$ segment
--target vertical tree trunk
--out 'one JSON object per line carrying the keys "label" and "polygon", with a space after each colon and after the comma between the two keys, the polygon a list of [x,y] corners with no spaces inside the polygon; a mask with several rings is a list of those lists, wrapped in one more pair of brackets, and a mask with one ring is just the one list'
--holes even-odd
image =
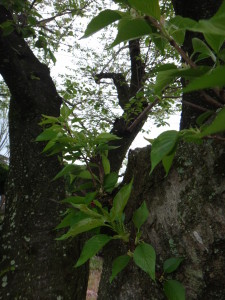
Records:
{"label": "vertical tree trunk", "polygon": [[[4,223],[1,233],[1,271],[14,265],[15,271],[8,271],[1,280],[0,300],[13,299],[34,300],[41,299],[85,299],[88,271],[86,266],[78,271],[73,268],[74,263],[80,252],[80,240],[74,241],[66,244],[55,240],[57,234],[54,229],[60,220],[60,213],[64,208],[58,203],[64,196],[64,181],[52,182],[52,178],[58,173],[61,167],[57,157],[51,157],[41,154],[44,145],[34,140],[41,131],[39,124],[42,114],[55,116],[59,116],[61,100],[56,90],[47,67],[39,62],[23,39],[15,31],[8,36],[0,36],[0,71],[11,92],[9,119],[10,149],[10,167],[6,200],[6,207]],[[11,18],[10,14],[0,5],[0,23]]]}

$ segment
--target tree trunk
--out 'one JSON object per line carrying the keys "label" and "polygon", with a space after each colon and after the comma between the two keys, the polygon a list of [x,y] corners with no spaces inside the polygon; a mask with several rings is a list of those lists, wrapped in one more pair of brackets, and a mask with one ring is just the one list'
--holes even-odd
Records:
{"label": "tree trunk", "polygon": [[[168,258],[181,255],[185,260],[173,277],[183,283],[186,289],[187,299],[210,300],[225,300],[225,277],[224,272],[225,260],[224,256],[225,246],[225,208],[224,204],[225,198],[225,149],[224,145],[207,142],[203,145],[199,146],[191,144],[183,144],[179,147],[173,167],[167,178],[160,167],[149,177],[150,167],[149,163],[150,147],[135,150],[130,152],[127,172],[124,181],[129,182],[134,175],[134,181],[133,190],[126,213],[128,226],[132,230],[131,220],[133,211],[145,200],[151,215],[143,229],[143,239],[156,249],[157,257],[157,269],[158,279],[162,273],[163,261]],[[146,273],[135,267],[133,263],[118,276],[110,286],[109,281],[113,259],[118,256],[124,254],[130,249],[129,245],[124,246],[116,242],[108,246],[104,254],[104,264],[98,299],[102,300],[107,299],[130,300],[165,299],[159,279],[155,284]]]}
{"label": "tree trunk", "polygon": [[[61,166],[57,157],[51,157],[41,154],[43,147],[43,143],[36,143],[35,139],[41,131],[40,122],[42,114],[55,116],[59,116],[61,101],[50,75],[49,69],[38,61],[26,43],[18,33],[14,32],[7,36],[0,35],[0,71],[11,92],[9,119],[10,149],[10,167],[6,200],[6,209],[3,227],[0,238],[2,260],[1,265],[1,272],[13,266],[16,270],[6,272],[1,281],[0,299],[21,299],[25,300],[40,299],[85,299],[88,271],[86,266],[76,271],[73,266],[80,252],[80,240],[69,243],[55,241],[57,233],[54,229],[60,221],[60,214],[64,208],[59,204],[59,200],[63,199],[65,191],[63,181],[52,182],[52,178],[59,172]],[[0,23],[11,18],[10,13],[0,6]]]}
{"label": "tree trunk", "polygon": [[[220,6],[223,0],[216,1],[212,0],[197,0],[186,1],[172,0],[173,4],[176,15],[180,15],[186,18],[191,18],[197,21],[200,19],[208,19],[212,17],[216,12]],[[215,104],[207,103],[202,95],[198,90],[197,92],[187,93],[183,95],[182,114],[180,128],[183,129],[196,126],[196,120],[198,116],[202,114],[202,111],[194,108],[185,103],[190,103],[201,107],[210,110],[214,110],[218,108],[213,105]],[[186,34],[184,43],[183,50],[190,55],[193,53],[192,42],[192,37],[197,37],[203,40],[203,35],[187,31]],[[209,58],[206,63],[204,60],[204,64],[212,65],[214,63]],[[216,95],[212,92],[209,93],[216,99]],[[182,79],[182,84],[185,85],[185,83]],[[220,101],[218,98],[217,100],[219,103]]]}
{"label": "tree trunk", "polygon": [[[224,204],[225,198],[225,147],[223,143],[217,143],[206,142],[202,145],[181,144],[177,151],[175,161],[169,174],[165,179],[165,173],[161,167],[156,168],[153,174],[149,177],[150,167],[150,147],[130,151],[127,171],[124,179],[125,183],[129,182],[134,175],[133,191],[126,210],[126,224],[133,234],[133,229],[131,220],[133,211],[140,206],[142,202],[146,201],[150,214],[147,222],[143,229],[143,241],[150,243],[156,249],[157,257],[156,275],[157,279],[155,284],[146,273],[139,269],[132,263],[109,285],[109,279],[111,272],[113,259],[120,255],[124,254],[130,249],[130,245],[124,245],[116,241],[107,246],[104,252],[104,260],[103,271],[99,291],[99,300],[130,300],[165,299],[162,285],[159,279],[163,272],[163,262],[169,257],[181,256],[185,258],[180,268],[170,277],[180,281],[185,287],[187,300],[225,300],[225,277],[224,272],[225,260],[224,256],[225,246],[225,208]],[[189,17],[197,20],[201,18],[209,18],[215,13],[221,3],[213,1],[174,1],[175,12],[185,17]],[[181,128],[188,128],[196,124],[196,117],[202,113],[183,103],[182,110]],[[183,100],[209,108],[200,97],[200,93],[190,93],[183,96]],[[190,48],[192,35],[187,32],[183,49],[190,53]]]}

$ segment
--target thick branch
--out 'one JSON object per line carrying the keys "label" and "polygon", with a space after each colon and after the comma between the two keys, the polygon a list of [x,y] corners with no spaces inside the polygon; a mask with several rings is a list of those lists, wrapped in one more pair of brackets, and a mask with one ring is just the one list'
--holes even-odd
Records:
{"label": "thick branch", "polygon": [[124,108],[125,110],[125,106],[129,101],[129,87],[123,74],[121,73],[101,73],[95,75],[95,81],[96,83],[100,83],[100,80],[104,78],[105,79],[112,79],[116,87],[118,96],[119,104],[123,110]]}

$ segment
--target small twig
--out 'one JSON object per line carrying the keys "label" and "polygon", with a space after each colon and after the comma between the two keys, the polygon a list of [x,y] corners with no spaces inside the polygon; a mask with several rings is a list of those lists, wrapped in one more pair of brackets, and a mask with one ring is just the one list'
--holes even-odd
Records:
{"label": "small twig", "polygon": [[225,138],[218,136],[205,136],[204,139],[212,139],[221,141],[225,142]]}
{"label": "small twig", "polygon": [[217,107],[221,107],[220,108],[224,106],[224,105],[219,102],[212,97],[204,91],[201,91],[201,96],[203,96],[207,102]]}
{"label": "small twig", "polygon": [[[157,29],[158,29],[164,38],[167,39],[171,46],[180,54],[183,59],[191,68],[195,69],[198,67],[183,50],[170,35],[167,34],[164,29],[162,25],[155,19],[151,16],[145,16],[145,20],[151,25],[152,25]],[[208,93],[203,92],[202,94],[206,101],[217,106],[218,107],[222,107],[224,106],[207,94]],[[218,97],[220,99],[225,103],[225,96],[221,89],[216,88],[212,88],[212,89]]]}
{"label": "small twig", "polygon": [[90,172],[95,189],[97,187],[97,183],[95,179],[94,175],[89,165],[89,163],[86,157],[82,154],[81,156],[85,162],[88,170]]}
{"label": "small twig", "polygon": [[34,6],[37,1],[38,0],[33,0],[29,8],[30,11]]}
{"label": "small twig", "polygon": [[130,132],[132,132],[135,127],[141,122],[142,122],[153,107],[159,103],[160,99],[158,98],[156,98],[152,103],[148,105],[134,121],[128,128],[127,130]]}
{"label": "small twig", "polygon": [[159,30],[163,37],[167,39],[172,47],[176,49],[177,51],[181,56],[185,62],[193,68],[196,68],[197,66],[186,54],[181,47],[177,44],[173,38],[166,34],[164,30],[163,29],[162,25],[156,20],[153,17],[149,16],[145,16],[145,20],[151,25],[152,25],[157,29]]}
{"label": "small twig", "polygon": [[194,108],[195,108],[201,111],[205,112],[209,111],[209,110],[198,105],[191,103],[187,101],[183,100],[182,103]]}

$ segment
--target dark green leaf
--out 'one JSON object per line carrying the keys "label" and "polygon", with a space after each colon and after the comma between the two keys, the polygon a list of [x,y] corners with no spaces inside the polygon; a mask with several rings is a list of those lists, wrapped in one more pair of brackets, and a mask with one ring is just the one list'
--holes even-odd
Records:
{"label": "dark green leaf", "polygon": [[120,256],[115,259],[114,259],[112,267],[112,275],[110,277],[110,284],[113,280],[118,274],[119,273],[127,266],[131,258],[131,257],[127,255],[124,255]]}
{"label": "dark green leaf", "polygon": [[144,223],[147,219],[149,215],[149,213],[145,200],[140,207],[134,212],[132,220],[136,228],[139,230],[140,228]]}
{"label": "dark green leaf", "polygon": [[60,223],[56,228],[57,229],[68,227],[72,227],[77,223],[82,220],[88,218],[88,216],[82,212],[78,211],[80,212],[71,211],[66,216]]}
{"label": "dark green leaf", "polygon": [[69,164],[67,165],[55,176],[53,180],[55,180],[63,176],[78,170],[79,168],[80,167],[72,164]]}
{"label": "dark green leaf", "polygon": [[164,289],[165,295],[167,296],[168,300],[185,300],[185,290],[182,284],[179,282],[175,280],[169,280],[165,282],[163,287]]}
{"label": "dark green leaf", "polygon": [[185,258],[177,257],[173,257],[175,258],[170,258],[165,261],[163,265],[163,269],[165,273],[171,273],[175,271],[179,266],[184,259]]}
{"label": "dark green leaf", "polygon": [[212,111],[207,111],[205,112],[198,117],[196,121],[197,125],[200,126],[211,116],[215,113]]}
{"label": "dark green leaf", "polygon": [[172,165],[173,160],[175,155],[176,149],[176,144],[175,146],[172,151],[172,152],[162,158],[162,163],[167,176]]}
{"label": "dark green leaf", "polygon": [[144,271],[149,274],[150,277],[154,280],[155,280],[155,270],[156,256],[154,248],[149,244],[143,243],[136,247],[133,255],[134,261],[136,264],[138,266]]}
{"label": "dark green leaf", "polygon": [[136,39],[149,34],[153,31],[152,30],[151,28],[143,18],[135,18],[137,19],[129,18],[123,18],[125,19],[121,19],[118,25],[118,33],[115,40],[111,45],[112,48],[122,42],[125,42],[129,40]]}
{"label": "dark green leaf", "polygon": [[78,267],[85,263],[85,262],[96,254],[112,239],[110,236],[104,234],[100,234],[92,237],[92,238],[85,242],[85,243],[80,256],[75,266],[76,267]]}
{"label": "dark green leaf", "polygon": [[86,38],[92,35],[102,29],[106,27],[114,22],[122,18],[120,11],[109,10],[105,10],[101,12],[100,13],[100,14],[94,18],[92,20],[88,25],[84,35],[82,38]]}

